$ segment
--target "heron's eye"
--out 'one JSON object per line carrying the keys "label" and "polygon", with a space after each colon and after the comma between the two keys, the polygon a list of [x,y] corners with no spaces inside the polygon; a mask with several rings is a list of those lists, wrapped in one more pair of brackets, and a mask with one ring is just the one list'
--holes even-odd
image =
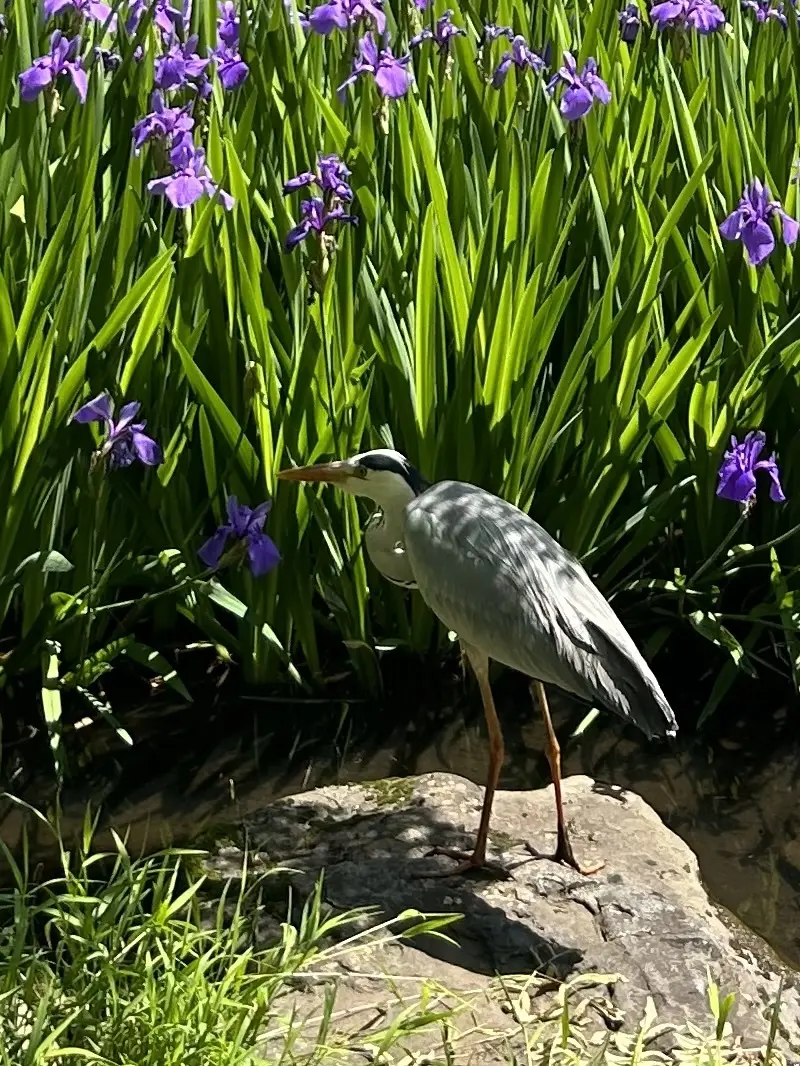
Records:
{"label": "heron's eye", "polygon": [[369,473],[369,469],[364,465],[358,464],[354,472],[358,478],[366,479]]}

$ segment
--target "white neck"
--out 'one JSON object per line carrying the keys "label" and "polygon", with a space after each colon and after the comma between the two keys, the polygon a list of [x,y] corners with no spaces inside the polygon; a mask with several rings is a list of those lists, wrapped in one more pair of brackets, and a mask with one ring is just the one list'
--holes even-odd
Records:
{"label": "white neck", "polygon": [[368,553],[373,563],[383,576],[394,583],[409,587],[415,587],[416,583],[404,548],[405,508],[415,497],[413,490],[398,477],[389,484],[381,485],[382,492],[370,494],[378,505],[369,520],[365,532],[365,541]]}

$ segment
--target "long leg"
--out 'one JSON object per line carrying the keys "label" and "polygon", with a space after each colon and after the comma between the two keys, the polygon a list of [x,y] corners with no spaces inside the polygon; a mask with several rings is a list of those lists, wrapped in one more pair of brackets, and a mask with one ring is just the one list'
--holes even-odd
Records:
{"label": "long leg", "polygon": [[506,878],[511,874],[503,867],[486,861],[486,852],[493,801],[505,754],[503,735],[495,707],[488,674],[489,667],[488,658],[476,649],[463,643],[462,647],[471,664],[477,679],[482,699],[489,740],[489,764],[484,799],[476,842],[472,855],[452,849],[440,847],[434,848],[430,854],[443,854],[459,860],[459,865],[451,871],[445,871],[446,875],[460,873],[473,868],[482,868]]}
{"label": "long leg", "polygon": [[536,679],[531,685],[531,694],[539,705],[544,721],[546,733],[546,754],[550,768],[554,788],[557,819],[557,845],[554,858],[578,869],[578,865],[573,854],[564,816],[561,786],[561,771],[560,746],[553,726],[545,691],[543,684]]}
{"label": "long leg", "polygon": [[546,731],[546,754],[550,768],[555,797],[557,821],[557,846],[553,858],[570,866],[579,872],[587,874],[593,873],[602,868],[603,863],[589,869],[582,869],[575,858],[568,832],[564,815],[561,787],[561,770],[560,747],[552,722],[544,686],[540,681],[534,680],[531,685],[531,694],[540,707]]}

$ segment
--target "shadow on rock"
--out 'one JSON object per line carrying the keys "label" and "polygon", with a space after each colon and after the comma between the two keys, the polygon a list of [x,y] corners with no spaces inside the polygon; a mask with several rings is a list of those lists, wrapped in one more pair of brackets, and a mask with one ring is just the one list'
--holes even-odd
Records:
{"label": "shadow on rock", "polygon": [[[471,834],[457,831],[420,798],[397,810],[387,806],[371,813],[355,814],[296,803],[274,806],[265,820],[248,824],[253,847],[273,861],[299,872],[291,880],[304,898],[324,869],[324,899],[340,912],[372,907],[377,912],[367,924],[392,918],[410,909],[429,915],[461,913],[463,919],[447,927],[449,942],[440,936],[425,935],[414,938],[414,946],[435,958],[483,975],[538,972],[564,979],[582,959],[582,952],[561,942],[556,930],[536,928],[525,886],[519,882],[509,894],[508,882],[496,882],[479,872],[457,877],[436,876],[455,863],[447,857],[426,855],[436,843],[469,850],[473,842]],[[501,853],[510,871],[519,871],[533,862],[520,844]],[[553,870],[555,887],[560,876],[569,881],[569,873],[546,862]]]}
{"label": "shadow on rock", "polygon": [[[410,949],[426,954],[431,969],[440,964],[466,975],[542,975],[563,980],[572,974],[619,974],[624,980],[609,981],[608,994],[615,1009],[628,1018],[640,1018],[649,998],[662,1022],[708,1024],[708,974],[723,994],[736,991],[735,1027],[749,1039],[764,1040],[778,983],[775,964],[762,942],[743,940],[740,927],[723,921],[704,891],[694,854],[635,793],[599,787],[588,777],[565,780],[565,799],[574,847],[582,864],[606,863],[596,876],[588,877],[546,859],[532,860],[524,844],[546,851],[553,847],[555,823],[552,790],[497,793],[490,840],[490,859],[509,868],[512,878],[494,881],[478,875],[434,877],[424,875],[446,872],[454,860],[427,854],[434,845],[470,850],[481,810],[482,790],[464,779],[440,773],[415,778],[326,787],[272,803],[245,823],[247,847],[269,866],[285,868],[286,873],[266,879],[278,920],[285,916],[287,897],[300,910],[322,874],[324,902],[339,913],[368,908],[361,925],[365,929],[409,911],[463,916],[445,930],[452,943],[435,936],[414,937]],[[794,1039],[800,1037],[800,1003],[790,975],[783,999],[785,1025]],[[237,876],[242,853],[234,848],[214,855],[209,865],[218,877]]]}

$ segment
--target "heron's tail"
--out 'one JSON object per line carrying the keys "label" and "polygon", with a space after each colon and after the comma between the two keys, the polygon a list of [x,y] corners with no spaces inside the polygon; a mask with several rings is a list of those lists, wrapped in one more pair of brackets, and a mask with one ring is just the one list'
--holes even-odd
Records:
{"label": "heron's tail", "polygon": [[597,691],[596,696],[612,710],[644,731],[650,738],[675,735],[678,728],[674,713],[651,669],[623,627],[619,624],[620,633],[613,636],[588,620],[587,625],[590,630],[611,685],[607,691]]}

